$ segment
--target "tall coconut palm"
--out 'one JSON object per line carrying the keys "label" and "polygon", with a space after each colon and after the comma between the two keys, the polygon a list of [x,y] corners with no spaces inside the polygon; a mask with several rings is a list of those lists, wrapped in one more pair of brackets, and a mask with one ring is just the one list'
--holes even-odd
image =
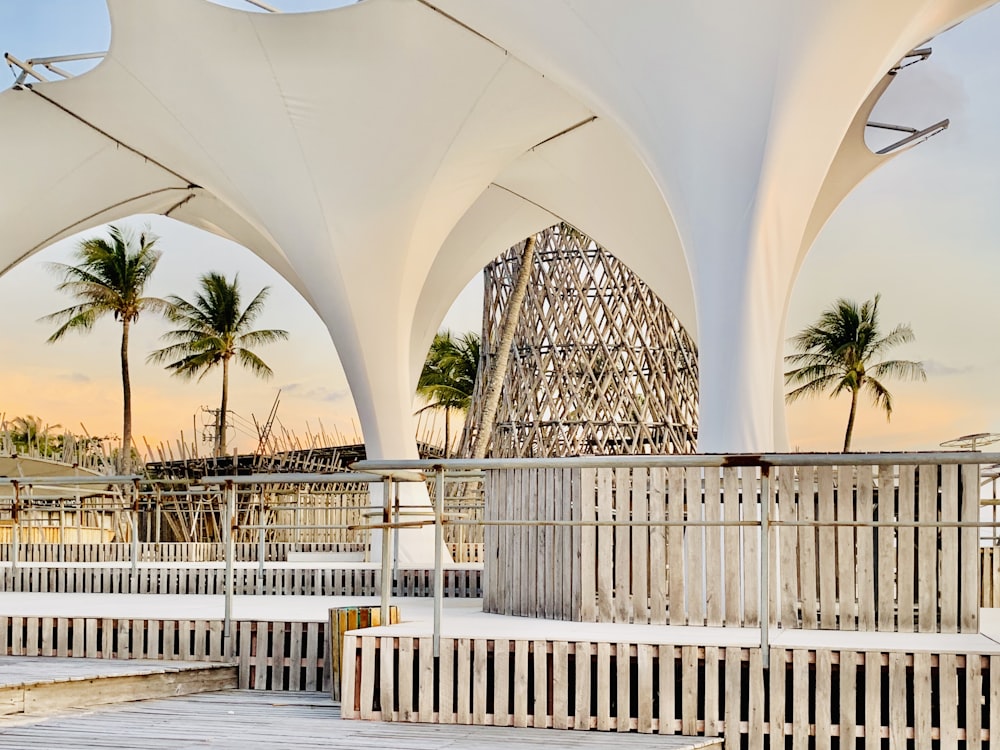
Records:
{"label": "tall coconut palm", "polygon": [[805,329],[789,341],[799,353],[786,356],[784,360],[795,368],[785,373],[785,384],[799,386],[786,395],[786,401],[791,402],[832,388],[831,398],[847,390],[852,396],[843,452],[850,450],[859,393],[863,391],[870,395],[875,406],[882,408],[889,420],[892,412],[892,396],[881,380],[890,376],[913,380],[927,380],[922,363],[904,360],[874,361],[891,348],[912,341],[915,337],[909,325],[898,325],[883,336],[879,328],[878,309],[880,295],[876,294],[873,300],[868,300],[859,305],[852,300],[838,299],[832,307],[822,313],[817,323]]}
{"label": "tall coconut palm", "polygon": [[480,336],[470,332],[455,338],[449,330],[442,330],[435,335],[418,382],[417,393],[430,402],[425,408],[439,408],[445,410],[445,458],[449,455],[451,441],[450,434],[450,415],[452,410],[467,411],[470,406],[480,358]]}
{"label": "tall coconut palm", "polygon": [[480,420],[471,452],[471,458],[484,458],[487,451],[494,427],[503,383],[505,379],[514,337],[519,322],[523,304],[534,263],[534,255],[537,239],[536,235],[532,235],[525,240],[518,273],[504,312],[496,354],[483,391],[483,405]]}
{"label": "tall coconut palm", "polygon": [[98,319],[110,314],[122,325],[120,353],[123,400],[122,442],[117,468],[124,473],[132,470],[132,402],[128,355],[130,328],[144,311],[164,312],[170,306],[162,299],[142,295],[160,258],[160,252],[155,247],[158,238],[147,230],[137,235],[126,227],[109,226],[110,239],[99,237],[82,240],[76,250],[77,265],[51,264],[51,268],[64,278],[58,289],[76,297],[79,303],[41,319],[63,323],[47,340],[52,344],[71,330],[90,331]]}
{"label": "tall coconut palm", "polygon": [[237,273],[231,282],[218,272],[210,272],[199,278],[200,288],[193,303],[176,296],[169,297],[168,319],[182,327],[163,334],[162,340],[175,342],[150,354],[146,361],[163,364],[176,376],[202,379],[216,365],[222,366],[223,380],[215,449],[216,455],[224,455],[226,451],[226,419],[229,397],[229,369],[232,358],[259,377],[269,378],[274,372],[251,348],[289,338],[288,332],[280,329],[251,330],[251,326],[261,313],[270,288],[265,286],[243,310]]}

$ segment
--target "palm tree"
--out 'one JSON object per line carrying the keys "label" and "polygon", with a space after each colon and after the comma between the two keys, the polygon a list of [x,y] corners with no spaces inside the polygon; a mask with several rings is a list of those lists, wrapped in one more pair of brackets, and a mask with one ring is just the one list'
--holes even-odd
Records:
{"label": "palm tree", "polygon": [[18,452],[29,453],[35,448],[39,456],[51,455],[59,449],[60,438],[52,432],[60,428],[59,424],[52,425],[44,423],[40,417],[29,414],[23,417],[17,417],[8,422],[4,422],[2,426],[12,444],[13,448]]}
{"label": "palm tree", "polygon": [[470,332],[456,338],[447,329],[435,335],[417,384],[417,394],[431,402],[423,409],[440,408],[445,410],[445,458],[448,457],[450,446],[450,414],[452,410],[467,411],[470,405],[480,358],[480,336]]}
{"label": "palm tree", "polygon": [[226,417],[228,409],[230,360],[234,358],[258,377],[269,378],[274,371],[249,348],[288,339],[288,331],[275,329],[249,330],[261,312],[270,288],[265,286],[244,309],[240,310],[241,298],[237,273],[231,283],[219,272],[210,272],[199,278],[200,289],[193,303],[176,296],[169,297],[168,319],[182,327],[163,334],[161,339],[175,343],[151,353],[146,360],[153,363],[166,363],[166,369],[183,378],[203,377],[215,366],[221,364],[223,373],[222,392],[216,436],[215,454],[220,456],[226,454]]}
{"label": "palm tree", "polygon": [[497,351],[483,391],[483,405],[480,420],[471,453],[471,458],[484,458],[487,451],[494,427],[503,383],[506,377],[513,340],[519,322],[524,300],[534,263],[534,255],[537,239],[537,235],[532,235],[525,240],[518,273],[504,312]]}
{"label": "palm tree", "polygon": [[785,373],[785,384],[799,386],[785,395],[789,404],[804,396],[817,394],[831,387],[831,398],[845,391],[851,392],[851,404],[843,450],[849,452],[859,393],[865,390],[871,397],[874,405],[883,409],[888,421],[892,411],[892,398],[882,379],[890,376],[914,380],[927,380],[922,363],[904,360],[873,361],[890,348],[915,340],[910,325],[899,325],[883,336],[879,328],[878,311],[880,295],[876,294],[873,300],[868,300],[859,306],[856,302],[839,298],[831,308],[822,313],[817,323],[806,328],[789,341],[799,353],[784,357],[795,368]]}
{"label": "palm tree", "polygon": [[63,323],[48,339],[49,344],[58,340],[71,330],[90,331],[97,320],[110,313],[122,326],[120,353],[123,396],[123,425],[118,467],[121,472],[131,471],[132,462],[132,405],[128,355],[130,327],[144,311],[164,311],[169,307],[163,299],[141,296],[162,254],[154,247],[158,238],[147,230],[137,236],[126,227],[109,226],[110,240],[99,237],[82,240],[76,250],[77,265],[51,264],[51,268],[64,278],[58,289],[77,297],[78,304],[44,317],[43,321],[54,321]]}

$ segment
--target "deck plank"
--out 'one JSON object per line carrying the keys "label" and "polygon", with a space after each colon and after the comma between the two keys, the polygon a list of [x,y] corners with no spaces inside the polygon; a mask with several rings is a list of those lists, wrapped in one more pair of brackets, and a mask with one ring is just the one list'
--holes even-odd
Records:
{"label": "deck plank", "polygon": [[[82,711],[71,711],[44,718],[0,719],[0,747],[121,748],[176,748],[181,739],[185,747],[209,745],[214,748],[271,748],[278,747],[351,749],[392,747],[407,750],[474,747],[484,750],[506,750],[511,747],[530,748],[606,748],[608,735],[582,732],[557,732],[541,729],[448,725],[394,724],[340,720],[340,709],[325,693],[303,692],[294,695],[240,690],[177,698],[152,700]],[[705,746],[705,739],[635,734],[616,735],[615,746],[623,748],[676,750]]]}

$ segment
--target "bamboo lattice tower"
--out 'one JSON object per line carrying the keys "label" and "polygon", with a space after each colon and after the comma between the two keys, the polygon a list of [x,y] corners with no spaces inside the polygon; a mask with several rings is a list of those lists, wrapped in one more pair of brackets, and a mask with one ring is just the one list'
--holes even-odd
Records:
{"label": "bamboo lattice tower", "polygon": [[[516,332],[488,456],[500,457],[553,456],[588,454],[695,453],[698,421],[698,370],[696,346],[669,308],[630,269],[583,234],[565,225],[557,225],[539,234],[529,287]],[[488,372],[498,344],[503,313],[519,268],[523,242],[500,256],[484,269],[484,309],[480,374]],[[484,378],[478,378],[467,425],[478,425]],[[463,456],[468,454],[473,439],[467,428],[462,443]]]}

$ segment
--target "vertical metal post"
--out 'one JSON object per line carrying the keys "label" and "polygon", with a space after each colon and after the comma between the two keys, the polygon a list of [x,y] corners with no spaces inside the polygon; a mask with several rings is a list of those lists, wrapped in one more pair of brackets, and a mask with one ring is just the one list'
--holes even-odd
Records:
{"label": "vertical metal post", "polygon": [[20,502],[20,485],[17,481],[13,481],[12,527],[11,536],[11,561],[12,571],[16,571],[18,566],[19,550]]}
{"label": "vertical metal post", "polygon": [[[263,484],[258,495],[258,574],[259,586],[263,587],[263,579],[265,571],[265,556],[266,540],[264,494]],[[257,593],[263,593],[262,587]]]}
{"label": "vertical metal post", "polygon": [[390,597],[393,586],[391,559],[392,550],[390,541],[394,535],[389,527],[392,519],[392,508],[394,489],[393,477],[386,476],[383,481],[383,508],[382,519],[383,527],[381,531],[381,618],[380,622],[384,625],[390,623]]}
{"label": "vertical metal post", "polygon": [[232,632],[233,575],[234,549],[235,540],[234,527],[236,523],[236,488],[232,480],[227,480],[225,487],[226,500],[225,511],[226,516],[223,528],[225,535],[225,556],[226,570],[224,590],[225,594],[225,611],[224,615],[223,648],[224,654],[229,658],[234,658]]}
{"label": "vertical metal post", "polygon": [[771,504],[770,481],[770,465],[762,465],[761,470],[761,481],[760,485],[761,509],[760,563],[761,567],[760,610],[761,646],[763,666],[767,670],[770,666],[769,642],[770,598],[770,508]]}
{"label": "vertical metal post", "polygon": [[441,621],[443,602],[443,521],[445,486],[445,474],[444,469],[439,467],[436,472],[436,498],[434,510],[435,534],[434,561],[434,584],[433,637],[433,654],[435,658],[440,657],[440,645]]}
{"label": "vertical metal post", "polygon": [[138,480],[133,480],[132,493],[132,510],[130,518],[131,544],[131,550],[130,557],[131,567],[132,589],[133,593],[137,593],[138,589],[137,574],[137,567],[139,546],[138,533],[139,495],[139,489]]}

